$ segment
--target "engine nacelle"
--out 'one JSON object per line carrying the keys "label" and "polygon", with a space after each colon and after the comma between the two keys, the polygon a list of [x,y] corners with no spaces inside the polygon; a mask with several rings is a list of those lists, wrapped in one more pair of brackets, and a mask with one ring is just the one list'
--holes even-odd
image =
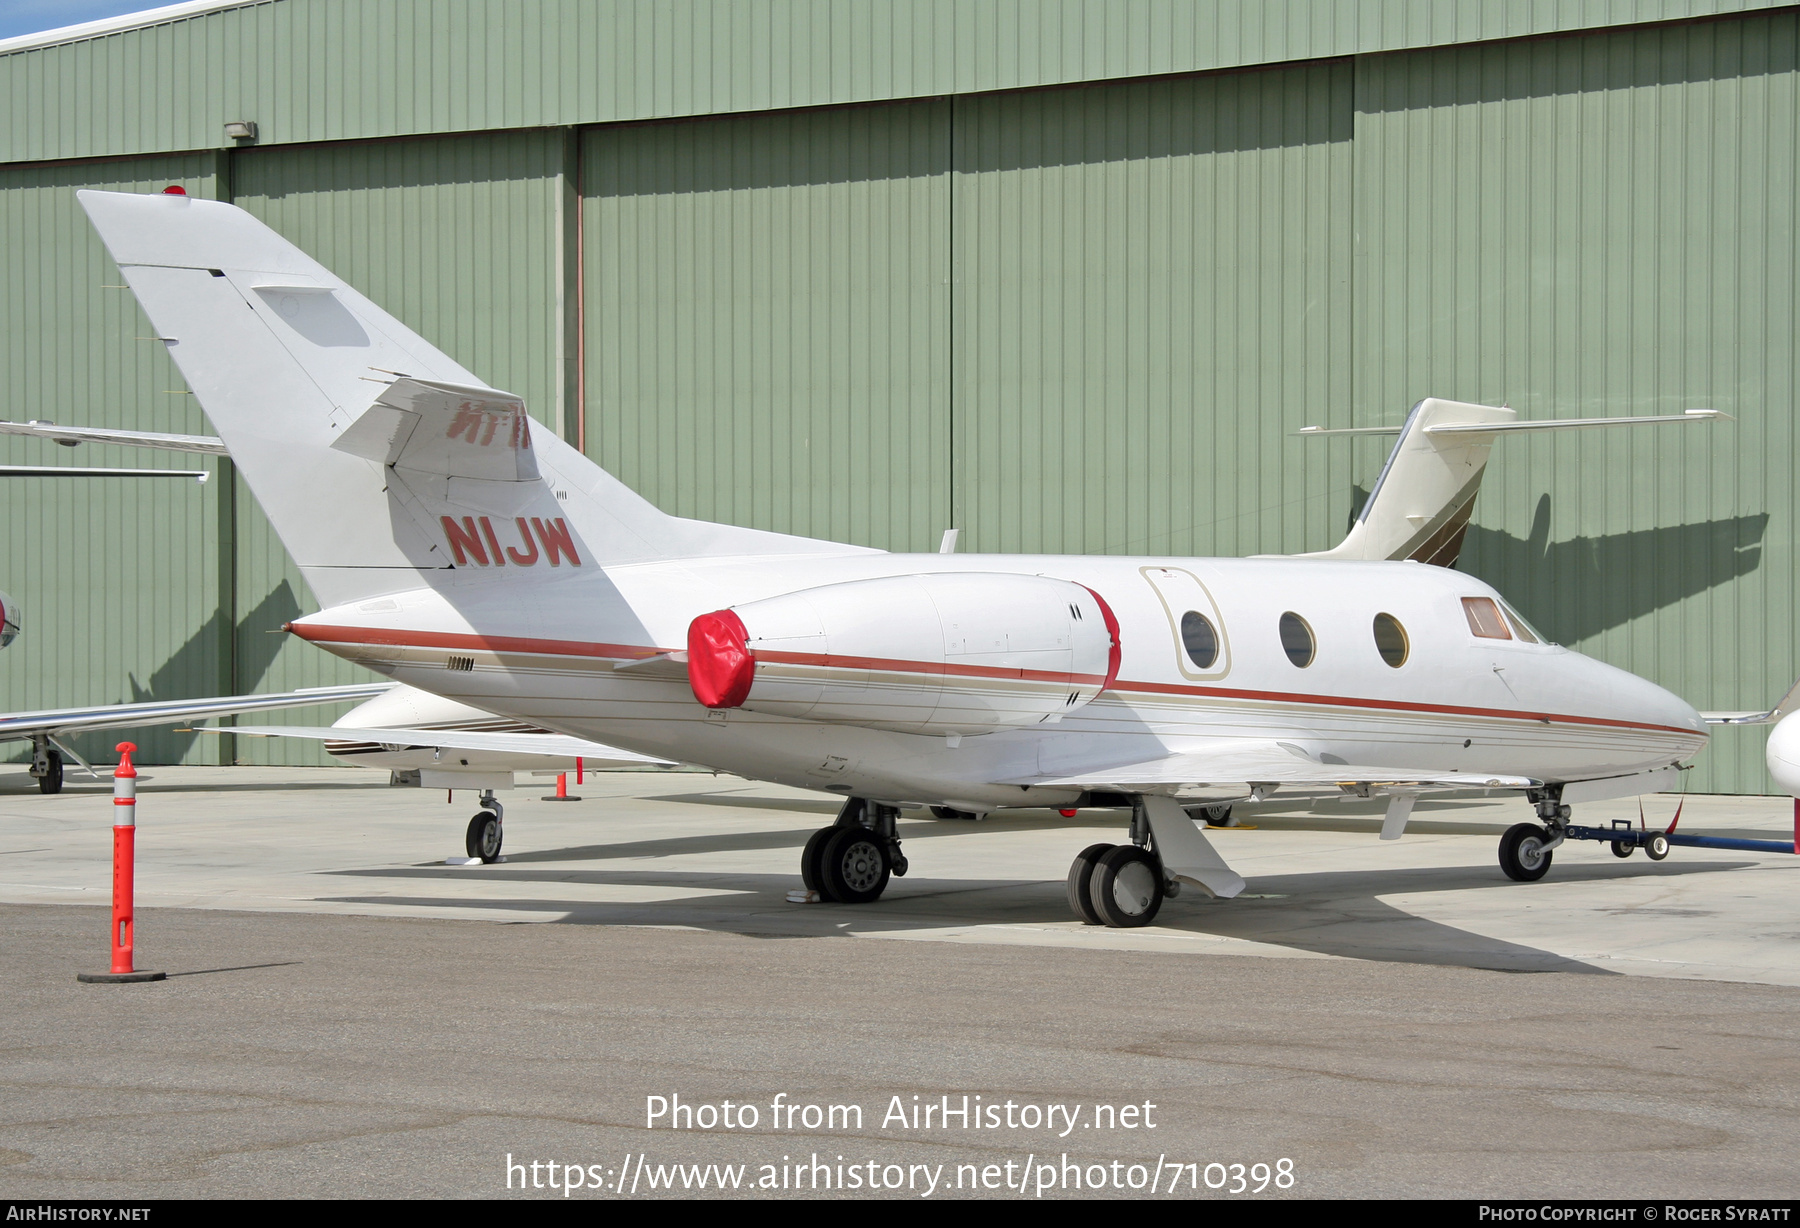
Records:
{"label": "engine nacelle", "polygon": [[1079,584],[1047,577],[999,573],[940,573],[878,578],[813,588],[701,615],[689,626],[688,671],[694,695],[704,705],[909,733],[970,735],[1055,720],[1093,701],[1116,678],[1119,660],[1118,623],[1100,596]]}
{"label": "engine nacelle", "polygon": [[1800,799],[1800,713],[1794,713],[1779,721],[1770,733],[1766,746],[1766,765],[1777,785],[1790,794]]}

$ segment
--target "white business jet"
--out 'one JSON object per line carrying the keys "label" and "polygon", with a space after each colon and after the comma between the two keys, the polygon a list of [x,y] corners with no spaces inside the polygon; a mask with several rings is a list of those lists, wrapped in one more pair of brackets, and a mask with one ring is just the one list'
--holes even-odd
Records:
{"label": "white business jet", "polygon": [[1413,415],[1344,557],[1227,559],[901,554],[667,516],[530,420],[517,396],[488,387],[252,216],[230,205],[175,196],[80,192],[84,208],[324,609],[290,625],[296,635],[411,686],[575,737],[846,797],[838,822],[808,840],[801,867],[808,890],[845,904],[873,901],[906,865],[894,821],[903,802],[978,812],[1013,806],[1129,806],[1129,843],[1083,849],[1069,872],[1070,904],[1086,921],[1145,925],[1182,882],[1228,897],[1244,888],[1183,807],[1283,794],[1389,796],[1385,835],[1398,835],[1414,798],[1431,790],[1514,791],[1537,810],[1501,840],[1501,867],[1516,880],[1541,878],[1569,831],[1573,803],[1666,788],[1709,737],[1702,716],[1681,699],[1638,677],[1546,642],[1489,585],[1437,566],[1390,561],[1374,541],[1420,530],[1382,487],[1408,490],[1430,464],[1466,482],[1510,410],[1426,400]]}

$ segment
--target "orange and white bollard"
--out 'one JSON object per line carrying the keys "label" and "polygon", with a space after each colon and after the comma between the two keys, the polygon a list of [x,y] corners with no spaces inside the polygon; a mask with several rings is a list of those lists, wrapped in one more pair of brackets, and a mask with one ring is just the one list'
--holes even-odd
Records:
{"label": "orange and white bollard", "polygon": [[114,774],[114,819],[113,896],[111,922],[111,970],[107,973],[80,973],[77,980],[88,983],[124,983],[163,980],[166,973],[134,970],[135,925],[134,906],[135,816],[137,772],[129,757],[138,749],[131,742],[117,744],[120,760]]}

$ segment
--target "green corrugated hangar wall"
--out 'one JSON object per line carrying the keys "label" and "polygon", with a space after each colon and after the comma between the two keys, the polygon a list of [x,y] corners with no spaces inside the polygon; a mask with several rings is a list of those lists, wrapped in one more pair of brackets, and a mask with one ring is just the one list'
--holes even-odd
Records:
{"label": "green corrugated hangar wall", "polygon": [[[1424,395],[1511,404],[1527,417],[1645,414],[1715,406],[1736,423],[1511,439],[1498,445],[1460,566],[1498,585],[1555,639],[1664,683],[1703,708],[1767,707],[1800,669],[1794,625],[1797,11],[1774,11],[1096,83],[662,120],[260,147],[122,160],[0,165],[6,249],[0,315],[9,415],[199,433],[208,429],[72,201],[80,185],[152,190],[170,182],[247,207],[493,384],[525,394],[538,416],[668,511],[913,551],[960,526],[964,550],[1234,555],[1321,549],[1335,542],[1379,468],[1387,442],[1296,439],[1300,425],[1390,425]],[[214,483],[14,480],[4,485],[10,540],[1,584],[26,601],[27,637],[0,659],[0,706],[10,709],[358,680],[346,665],[272,632],[313,600],[228,466]],[[1761,729],[1717,736],[1690,788],[1765,792]],[[147,732],[152,759],[315,762],[312,748]],[[10,462],[108,464],[93,451],[9,439]]]}

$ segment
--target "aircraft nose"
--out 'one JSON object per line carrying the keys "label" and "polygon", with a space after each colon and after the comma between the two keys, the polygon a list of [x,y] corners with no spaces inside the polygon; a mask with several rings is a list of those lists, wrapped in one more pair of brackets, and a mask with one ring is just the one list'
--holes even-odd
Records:
{"label": "aircraft nose", "polygon": [[1779,786],[1790,795],[1800,797],[1800,712],[1784,718],[1776,725],[1769,737],[1766,747],[1766,764],[1771,775]]}

